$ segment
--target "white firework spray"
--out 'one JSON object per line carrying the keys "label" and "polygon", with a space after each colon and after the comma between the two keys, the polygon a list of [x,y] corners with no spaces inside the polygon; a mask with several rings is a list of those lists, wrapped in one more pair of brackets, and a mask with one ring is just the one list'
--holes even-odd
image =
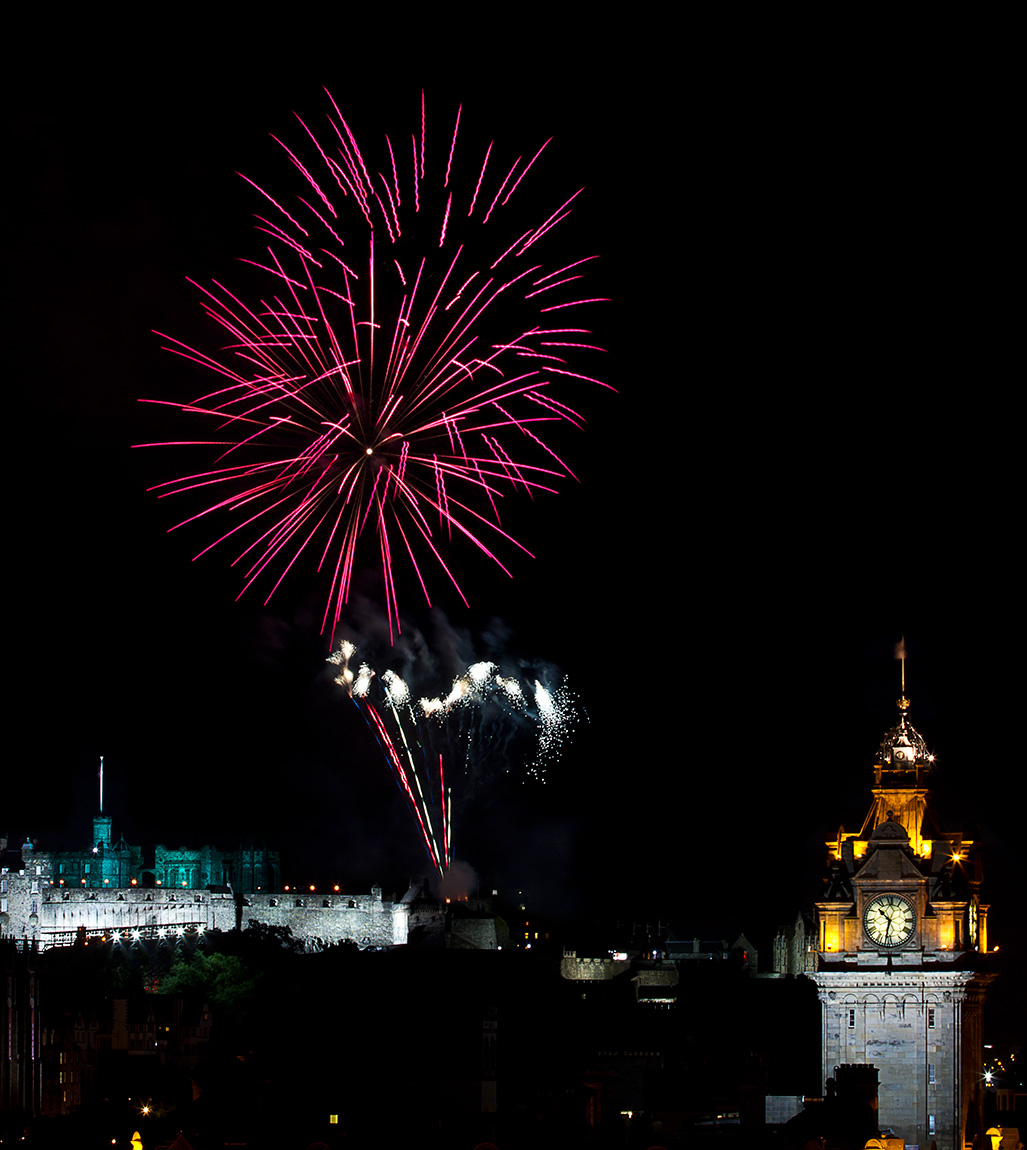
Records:
{"label": "white firework spray", "polygon": [[354,675],[350,665],[358,649],[345,640],[327,661],[340,669],[334,681],[346,690],[368,722],[420,826],[430,859],[441,876],[452,859],[452,813],[502,773],[518,772],[524,781],[544,782],[548,767],[558,758],[577,720],[576,701],[561,672],[522,662],[519,674],[503,674],[497,662],[482,660],[470,664],[444,693],[416,698],[407,680],[390,668],[379,674],[363,661]]}

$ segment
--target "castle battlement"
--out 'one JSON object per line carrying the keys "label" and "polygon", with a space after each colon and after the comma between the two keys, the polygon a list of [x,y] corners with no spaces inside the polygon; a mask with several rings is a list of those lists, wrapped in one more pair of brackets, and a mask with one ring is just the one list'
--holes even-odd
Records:
{"label": "castle battlement", "polygon": [[10,937],[43,948],[72,945],[79,936],[114,937],[130,940],[240,928],[259,923],[287,929],[309,946],[349,941],[361,947],[391,947],[407,943],[409,905],[383,899],[380,887],[361,895],[261,889],[265,882],[278,880],[278,853],[250,846],[225,853],[207,845],[199,850],[156,848],[154,867],[144,866],[141,848],[113,842],[108,818],[98,830],[94,819],[95,846],[80,852],[39,852],[29,840],[0,869],[0,937]]}

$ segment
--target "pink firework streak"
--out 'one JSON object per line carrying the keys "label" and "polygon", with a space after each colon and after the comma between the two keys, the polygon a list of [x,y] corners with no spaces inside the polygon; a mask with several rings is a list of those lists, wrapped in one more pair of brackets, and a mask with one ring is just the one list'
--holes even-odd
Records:
{"label": "pink firework streak", "polygon": [[[404,766],[400,752],[388,731],[385,722],[372,704],[367,703],[366,714],[370,716],[372,729],[385,753],[421,830],[428,857],[441,878],[449,867],[449,845],[447,839],[446,805],[448,800],[444,788],[442,755],[439,756],[439,785],[441,796],[442,837],[441,844],[432,824],[430,808],[419,779],[412,763],[410,773]],[[412,776],[417,789],[416,795],[410,781]]]}
{"label": "pink firework streak", "polygon": [[241,548],[234,561],[245,573],[241,594],[261,576],[271,581],[268,600],[300,557],[309,553],[331,580],[321,629],[335,631],[359,565],[372,550],[381,569],[390,628],[399,628],[397,563],[408,563],[430,605],[429,569],[442,570],[466,603],[446,552],[454,537],[467,540],[510,575],[497,550],[509,545],[531,554],[503,529],[499,507],[507,494],[550,492],[572,474],[548,435],[557,424],[584,425],[576,394],[585,386],[610,386],[566,359],[601,352],[578,317],[597,300],[581,289],[581,273],[594,255],[545,265],[551,230],[568,215],[577,197],[526,191],[540,182],[545,146],[512,162],[458,140],[461,108],[434,156],[426,143],[422,101],[410,148],[387,137],[375,160],[364,155],[333,100],[322,137],[302,124],[301,150],[282,145],[301,188],[292,198],[273,196],[245,177],[264,199],[257,227],[271,238],[265,258],[251,262],[271,277],[270,291],[258,303],[247,303],[218,282],[201,289],[203,307],[228,336],[221,350],[211,355],[170,338],[166,348],[216,375],[216,382],[190,402],[169,405],[213,422],[208,436],[183,442],[220,449],[211,468],[156,486],[161,497],[192,491],[207,496],[207,506],[175,526],[224,512],[232,521],[204,551],[231,539]]}
{"label": "pink firework streak", "polygon": [[[409,688],[402,678],[390,670],[380,678],[365,662],[355,675],[348,664],[357,651],[352,643],[344,640],[327,661],[341,668],[334,681],[345,689],[365,718],[418,824],[429,861],[441,879],[449,868],[451,839],[450,795],[445,785],[443,756],[439,752],[437,777],[430,768],[435,755],[425,755],[424,746],[418,735]],[[377,703],[369,697],[373,687],[380,697]],[[418,770],[418,762],[424,763],[424,769]]]}

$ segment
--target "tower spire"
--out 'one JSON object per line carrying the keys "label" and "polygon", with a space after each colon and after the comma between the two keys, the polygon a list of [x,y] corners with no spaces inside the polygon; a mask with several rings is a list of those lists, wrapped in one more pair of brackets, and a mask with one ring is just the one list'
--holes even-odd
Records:
{"label": "tower spire", "polygon": [[103,764],[104,756],[100,755],[99,778],[99,811],[101,815],[103,812]]}
{"label": "tower spire", "polygon": [[897,705],[901,711],[907,710],[910,704],[906,694],[905,672],[906,654],[906,650],[904,636],[902,636],[899,643],[896,645],[894,655],[895,659],[899,660],[901,665],[901,691],[900,698]]}

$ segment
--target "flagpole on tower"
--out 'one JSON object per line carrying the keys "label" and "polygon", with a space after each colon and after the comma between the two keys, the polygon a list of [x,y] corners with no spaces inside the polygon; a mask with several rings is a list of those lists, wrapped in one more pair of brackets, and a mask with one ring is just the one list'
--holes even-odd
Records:
{"label": "flagpole on tower", "polygon": [[896,659],[900,661],[901,665],[901,694],[898,703],[900,710],[905,711],[909,706],[909,702],[906,697],[905,690],[906,648],[904,636],[902,636],[899,643],[896,645],[894,654]]}
{"label": "flagpole on tower", "polygon": [[100,758],[99,779],[99,810],[102,815],[103,809],[103,762],[104,758],[101,754]]}

